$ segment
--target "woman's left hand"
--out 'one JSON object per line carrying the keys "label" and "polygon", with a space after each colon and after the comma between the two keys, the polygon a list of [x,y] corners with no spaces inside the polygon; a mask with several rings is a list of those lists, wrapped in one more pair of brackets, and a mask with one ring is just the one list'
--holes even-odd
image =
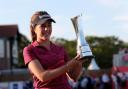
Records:
{"label": "woman's left hand", "polygon": [[80,54],[76,54],[78,55],[74,58],[79,61],[80,64],[82,64],[87,61],[89,60],[85,59],[84,59],[80,57]]}

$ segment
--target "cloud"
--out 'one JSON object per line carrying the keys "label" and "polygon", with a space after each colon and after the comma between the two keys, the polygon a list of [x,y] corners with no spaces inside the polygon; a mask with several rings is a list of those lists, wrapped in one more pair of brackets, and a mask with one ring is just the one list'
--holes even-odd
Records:
{"label": "cloud", "polygon": [[82,20],[88,21],[86,20],[90,20],[94,17],[87,15],[86,15],[82,17],[84,19]]}
{"label": "cloud", "polygon": [[117,16],[113,17],[114,22],[115,21],[128,22],[128,15],[119,15],[121,16]]}
{"label": "cloud", "polygon": [[119,29],[125,33],[127,33],[128,31],[128,15],[121,15],[119,16],[112,17],[114,18],[112,20],[117,22],[118,24],[118,28],[121,28]]}
{"label": "cloud", "polygon": [[61,15],[57,15],[55,16],[51,16],[57,20],[62,20],[66,19],[67,16]]}
{"label": "cloud", "polygon": [[125,23],[122,27],[122,29],[124,32],[128,32],[128,24],[127,26],[128,22],[126,25]]}
{"label": "cloud", "polygon": [[97,0],[99,3],[105,6],[112,7],[118,7],[120,4],[120,0]]}

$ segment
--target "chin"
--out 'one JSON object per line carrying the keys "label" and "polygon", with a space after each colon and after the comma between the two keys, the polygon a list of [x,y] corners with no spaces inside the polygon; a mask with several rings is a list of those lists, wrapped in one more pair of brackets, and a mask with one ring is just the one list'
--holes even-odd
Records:
{"label": "chin", "polygon": [[46,39],[41,39],[42,42],[47,41],[49,41],[49,38],[44,38]]}

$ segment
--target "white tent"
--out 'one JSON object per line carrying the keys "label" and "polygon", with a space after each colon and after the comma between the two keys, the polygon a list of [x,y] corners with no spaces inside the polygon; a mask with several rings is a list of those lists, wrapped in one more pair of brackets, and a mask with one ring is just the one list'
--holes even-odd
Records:
{"label": "white tent", "polygon": [[90,64],[88,68],[88,70],[99,70],[100,69],[98,65],[96,64],[95,59],[92,59]]}

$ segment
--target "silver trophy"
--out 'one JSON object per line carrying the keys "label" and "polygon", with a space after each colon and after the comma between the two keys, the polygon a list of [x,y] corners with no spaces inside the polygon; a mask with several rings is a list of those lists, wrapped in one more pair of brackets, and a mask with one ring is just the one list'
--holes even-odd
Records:
{"label": "silver trophy", "polygon": [[82,18],[80,14],[79,16],[77,16],[73,18],[71,18],[71,20],[73,24],[77,38],[77,53],[80,54],[81,59],[90,59],[94,58],[94,57],[88,43],[87,42],[84,35],[82,25]]}

